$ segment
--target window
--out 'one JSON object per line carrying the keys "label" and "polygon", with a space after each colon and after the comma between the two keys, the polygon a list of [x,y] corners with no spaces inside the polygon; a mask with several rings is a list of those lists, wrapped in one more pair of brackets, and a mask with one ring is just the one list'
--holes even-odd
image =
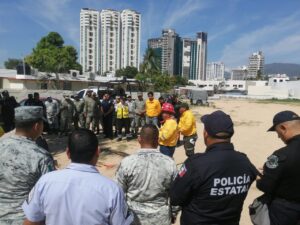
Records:
{"label": "window", "polygon": [[234,88],[237,88],[237,85],[233,85]]}
{"label": "window", "polygon": [[273,82],[277,82],[277,80],[275,79],[273,79]]}
{"label": "window", "polygon": [[239,88],[243,88],[243,85],[238,85]]}
{"label": "window", "polygon": [[279,82],[283,82],[282,78],[281,80],[280,78]]}

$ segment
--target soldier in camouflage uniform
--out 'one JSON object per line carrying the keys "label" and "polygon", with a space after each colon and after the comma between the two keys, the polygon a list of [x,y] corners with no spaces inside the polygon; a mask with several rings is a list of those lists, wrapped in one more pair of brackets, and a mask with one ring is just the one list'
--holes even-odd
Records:
{"label": "soldier in camouflage uniform", "polygon": [[175,219],[178,208],[171,210],[168,192],[172,181],[176,174],[176,164],[171,158],[162,154],[157,150],[159,133],[157,128],[153,125],[146,125],[142,128],[139,141],[141,148],[137,153],[123,159],[116,173],[116,181],[123,189],[127,197],[127,202],[129,207],[133,212],[135,217],[133,225],[170,225]]}
{"label": "soldier in camouflage uniform", "polygon": [[75,99],[74,103],[76,111],[76,113],[74,117],[74,125],[75,129],[78,129],[79,127],[79,123],[81,128],[85,128],[85,124],[84,109],[84,101],[80,99],[78,95],[75,95],[74,98]]}
{"label": "soldier in camouflage uniform", "polygon": [[9,137],[0,140],[0,172],[0,225],[19,225],[23,224],[24,216],[23,211],[21,207],[24,201],[29,198],[28,195],[30,191],[41,176],[46,173],[54,170],[54,162],[50,153],[39,147],[34,142],[36,138],[40,136],[43,130],[43,120],[46,121],[43,115],[43,108],[34,106],[24,106],[15,109],[15,113],[16,133]]}
{"label": "soldier in camouflage uniform", "polygon": [[93,92],[88,92],[87,95],[86,99],[85,97],[84,113],[86,117],[86,128],[89,129],[90,129],[91,123],[93,123],[92,126],[93,127],[96,114],[97,103],[95,99],[93,98],[92,93]]}
{"label": "soldier in camouflage uniform", "polygon": [[75,114],[75,106],[73,102],[69,97],[69,95],[64,95],[64,99],[61,106],[61,115],[60,132],[60,136],[64,135],[63,134],[67,135],[70,130],[71,130],[73,117]]}

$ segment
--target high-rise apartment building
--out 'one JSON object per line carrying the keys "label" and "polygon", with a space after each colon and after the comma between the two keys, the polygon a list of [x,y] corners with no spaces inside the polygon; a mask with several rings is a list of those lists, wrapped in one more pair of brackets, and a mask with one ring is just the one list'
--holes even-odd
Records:
{"label": "high-rise apartment building", "polygon": [[248,75],[248,70],[246,66],[242,66],[242,67],[235,68],[231,70],[231,80],[246,80]]}
{"label": "high-rise apartment building", "polygon": [[118,69],[120,69],[120,58],[121,50],[120,35],[121,27],[120,16],[120,12],[115,10],[108,9],[100,11],[100,31],[101,35],[100,44],[100,70],[101,74],[108,72],[114,72]]}
{"label": "high-rise apartment building", "polygon": [[207,33],[203,32],[198,32],[197,35],[196,42],[197,40],[197,47],[196,72],[196,80],[206,80],[206,73],[207,55]]}
{"label": "high-rise apartment building", "polygon": [[95,72],[99,71],[100,61],[100,51],[99,46],[100,36],[100,32],[99,27],[100,23],[99,12],[96,10],[84,8],[80,12],[80,63],[82,66],[84,72],[90,71],[91,72]]}
{"label": "high-rise apartment building", "polygon": [[248,78],[256,78],[259,74],[262,75],[264,74],[264,56],[262,52],[263,51],[261,51],[253,53],[249,58],[248,73]]}
{"label": "high-rise apartment building", "polygon": [[153,49],[157,52],[160,57],[161,61],[161,68],[162,72],[166,72],[171,75],[179,75],[187,79],[192,80],[206,80],[206,73],[207,51],[207,33],[203,32],[197,33],[196,39],[184,38],[180,38],[178,34],[176,34],[174,30],[170,29],[164,29],[162,32],[162,37],[158,38],[148,39],[148,47]]}
{"label": "high-rise apartment building", "polygon": [[135,11],[126,9],[121,12],[110,9],[101,10],[100,12],[96,10],[83,8],[80,13],[80,62],[83,67],[83,72],[87,72],[90,71],[95,73],[98,72],[103,75],[107,72],[114,73],[117,69],[124,68],[127,66],[131,66],[139,68],[140,50],[141,17],[141,14]]}
{"label": "high-rise apartment building", "polygon": [[224,63],[220,62],[210,62],[212,63],[207,63],[206,72],[206,80],[217,80],[219,81],[224,80],[225,67]]}
{"label": "high-rise apartment building", "polygon": [[121,13],[121,68],[126,68],[124,67],[130,66],[138,68],[139,67],[140,53],[140,43],[141,21],[141,14],[133,10],[123,10]]}
{"label": "high-rise apartment building", "polygon": [[190,74],[192,57],[191,53],[193,40],[189,38],[182,38],[182,61],[181,72],[181,76],[187,79],[189,79]]}
{"label": "high-rise apartment building", "polygon": [[161,38],[157,38],[149,39],[148,42],[148,47],[154,49],[154,51],[160,56],[161,66],[160,64],[161,70],[162,72],[171,75],[180,75],[181,71],[180,72],[181,64],[181,42],[180,38],[176,32],[172,29],[164,29],[162,32],[162,36]]}

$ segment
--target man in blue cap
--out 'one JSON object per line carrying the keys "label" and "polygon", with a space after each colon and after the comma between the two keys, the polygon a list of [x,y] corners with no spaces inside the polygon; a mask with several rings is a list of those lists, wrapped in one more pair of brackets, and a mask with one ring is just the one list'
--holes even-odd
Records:
{"label": "man in blue cap", "polygon": [[273,119],[273,126],[267,131],[275,131],[280,139],[286,144],[286,146],[276,151],[270,156],[268,158],[263,168],[263,174],[257,182],[257,188],[264,192],[270,198],[269,213],[271,225],[295,225],[300,219],[300,168],[299,164],[300,160],[300,117],[295,113],[291,111],[283,111],[276,114]]}
{"label": "man in blue cap", "polygon": [[175,179],[170,191],[171,205],[182,206],[181,225],[202,225],[207,224],[222,225],[226,224],[235,225],[239,225],[240,216],[247,193],[252,183],[256,178],[258,172],[249,160],[245,154],[235,151],[231,139],[234,133],[233,123],[230,116],[221,111],[216,111],[211,114],[202,116],[201,120],[204,124],[203,138],[207,147],[205,153],[198,153],[188,158],[184,163]]}

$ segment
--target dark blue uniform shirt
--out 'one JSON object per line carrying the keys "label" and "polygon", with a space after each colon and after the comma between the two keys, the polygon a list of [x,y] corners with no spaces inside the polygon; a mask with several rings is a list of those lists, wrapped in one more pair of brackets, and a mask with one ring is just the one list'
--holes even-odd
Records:
{"label": "dark blue uniform shirt", "polygon": [[245,154],[235,151],[234,146],[230,143],[221,143],[212,145],[207,148],[205,153],[199,153],[187,159],[180,170],[172,185],[170,192],[171,204],[182,206],[181,225],[196,225],[206,224],[223,225],[227,224],[234,225],[239,224],[240,216],[247,193],[258,172],[249,160]]}

